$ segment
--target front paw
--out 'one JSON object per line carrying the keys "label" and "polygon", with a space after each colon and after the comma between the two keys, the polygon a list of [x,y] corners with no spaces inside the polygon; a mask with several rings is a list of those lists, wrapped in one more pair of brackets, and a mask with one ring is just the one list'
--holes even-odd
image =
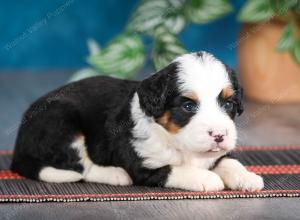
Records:
{"label": "front paw", "polygon": [[230,173],[223,177],[223,180],[226,186],[231,189],[233,190],[252,191],[257,191],[263,189],[264,185],[263,178],[260,176],[252,172],[244,171],[246,172]]}
{"label": "front paw", "polygon": [[221,178],[216,174],[210,171],[192,167],[175,167],[177,168],[173,168],[171,173],[166,184],[166,187],[179,188],[194,191],[208,192],[209,191],[220,191],[224,189],[224,184]]}
{"label": "front paw", "polygon": [[220,191],[224,189],[225,187],[223,182],[221,178],[216,174],[212,172],[207,172],[206,175],[203,175],[203,178],[202,178],[197,179],[197,187],[201,188],[203,190],[197,190],[199,191],[203,191],[207,192],[212,191]]}

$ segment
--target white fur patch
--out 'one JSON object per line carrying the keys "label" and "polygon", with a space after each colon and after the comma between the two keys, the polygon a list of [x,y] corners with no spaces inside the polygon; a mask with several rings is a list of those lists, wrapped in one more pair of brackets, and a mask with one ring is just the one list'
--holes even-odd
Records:
{"label": "white fur patch", "polygon": [[89,171],[84,178],[84,181],[101,183],[113,185],[131,185],[132,181],[130,177],[124,169],[119,167],[108,167],[100,166],[93,164]]}
{"label": "white fur patch", "polygon": [[82,179],[83,178],[82,174],[79,173],[75,171],[69,170],[58,169],[51,167],[44,167],[39,173],[39,179],[46,182],[53,182],[57,183],[68,182],[76,182]]}
{"label": "white fur patch", "polygon": [[177,58],[173,61],[179,63],[179,86],[181,91],[190,91],[194,93],[199,97],[201,101],[208,101],[211,99],[215,99],[223,89],[231,85],[230,78],[229,80],[228,74],[224,65],[210,54],[203,51],[202,57],[198,57],[197,55],[193,53],[184,55]]}
{"label": "white fur patch", "polygon": [[80,159],[79,163],[83,166],[84,170],[83,171],[83,176],[86,176],[90,169],[93,164],[93,163],[90,159],[88,155],[87,150],[85,144],[85,137],[82,135],[78,135],[80,136],[77,136],[71,145],[71,148],[75,149],[78,153],[78,156]]}
{"label": "white fur patch", "polygon": [[219,176],[213,172],[212,172],[208,170],[202,169],[192,166],[179,166],[177,167],[173,167],[171,172],[165,185],[167,187],[178,188],[195,191],[219,191],[224,189],[224,185],[223,182]]}
{"label": "white fur patch", "polygon": [[225,158],[220,161],[220,162],[217,166],[213,171],[219,175],[222,179],[227,187],[233,190],[254,191],[263,189],[264,185],[262,177],[259,176],[254,173],[247,171],[247,169],[238,161],[234,159]]}
{"label": "white fur patch", "polygon": [[147,117],[140,107],[139,100],[137,93],[135,93],[131,105],[131,112],[132,118],[135,123],[132,133],[136,140],[132,141],[132,145],[133,145],[138,155],[145,159],[143,163],[145,167],[153,169],[161,167],[167,165],[177,165],[181,164],[182,160],[182,154],[173,147],[177,143],[173,143],[174,140],[170,134],[160,125],[155,122],[153,118]]}
{"label": "white fur patch", "polygon": [[183,163],[182,164],[190,166],[192,166],[204,169],[208,169],[213,166],[215,162],[218,158],[224,154],[224,152],[216,153],[215,153],[211,156],[210,156],[207,154],[196,154],[192,152],[187,152],[187,151],[182,153],[183,161]]}

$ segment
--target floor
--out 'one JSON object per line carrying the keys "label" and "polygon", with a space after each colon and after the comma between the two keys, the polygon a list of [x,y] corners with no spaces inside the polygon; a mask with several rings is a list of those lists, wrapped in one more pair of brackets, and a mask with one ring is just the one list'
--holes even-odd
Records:
{"label": "floor", "polygon": [[[300,219],[300,198],[276,198],[272,199],[245,199],[223,200],[196,200],[162,201],[115,202],[97,203],[65,203],[21,204],[0,204],[0,213],[1,219],[57,219],[64,216],[64,219],[80,219],[84,218],[95,219],[213,219]],[[1,108],[0,115],[0,149],[12,149],[13,147],[18,126],[22,113],[34,99],[48,91],[64,84],[70,77],[72,71],[49,71],[42,74],[39,72],[6,72],[0,73],[0,104]],[[257,145],[263,146],[268,145],[300,145],[300,104],[296,105],[279,105],[259,104],[247,101],[245,104],[245,113],[237,119],[237,123],[239,134],[238,144],[250,146]]]}
{"label": "floor", "polygon": [[274,199],[254,199],[216,200],[191,200],[169,201],[143,201],[92,203],[56,203],[46,204],[42,203],[38,204],[16,204],[0,205],[1,220],[6,220],[10,219],[19,220],[28,219],[32,220],[39,219],[51,219],[55,220],[60,219],[64,220],[69,219],[76,220],[74,219],[101,220],[111,220],[115,219],[122,220],[156,220],[160,219],[167,220],[199,220],[203,219],[208,220],[228,219],[257,220],[271,219],[282,220],[293,220],[300,219],[299,215],[300,199],[292,198],[278,198]]}

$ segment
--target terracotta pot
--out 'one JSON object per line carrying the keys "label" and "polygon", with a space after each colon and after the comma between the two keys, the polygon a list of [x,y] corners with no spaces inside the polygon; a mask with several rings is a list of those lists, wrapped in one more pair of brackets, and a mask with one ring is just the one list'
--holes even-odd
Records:
{"label": "terracotta pot", "polygon": [[271,21],[264,24],[259,24],[253,25],[247,24],[243,26],[238,43],[239,47],[239,62],[242,82],[246,96],[252,100],[267,103],[291,103],[300,102],[300,66],[296,63],[288,52],[281,53],[276,51],[275,48],[281,36],[285,23],[278,21]]}

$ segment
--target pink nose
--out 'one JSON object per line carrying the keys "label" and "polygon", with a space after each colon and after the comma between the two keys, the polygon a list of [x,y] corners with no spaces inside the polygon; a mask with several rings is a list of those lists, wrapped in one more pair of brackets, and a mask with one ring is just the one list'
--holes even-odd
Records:
{"label": "pink nose", "polygon": [[225,135],[220,133],[216,133],[216,134],[212,131],[208,131],[208,134],[213,137],[215,142],[218,143],[220,143],[224,141],[224,137]]}

